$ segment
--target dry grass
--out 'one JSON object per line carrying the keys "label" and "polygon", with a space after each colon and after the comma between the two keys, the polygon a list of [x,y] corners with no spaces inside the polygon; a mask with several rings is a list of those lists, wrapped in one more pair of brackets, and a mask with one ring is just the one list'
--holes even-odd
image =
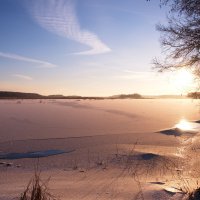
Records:
{"label": "dry grass", "polygon": [[49,181],[49,178],[47,181],[43,182],[41,179],[40,173],[36,172],[33,178],[30,181],[26,187],[26,188],[22,194],[21,195],[19,199],[20,200],[56,200],[56,199],[49,191],[49,189],[47,185]]}

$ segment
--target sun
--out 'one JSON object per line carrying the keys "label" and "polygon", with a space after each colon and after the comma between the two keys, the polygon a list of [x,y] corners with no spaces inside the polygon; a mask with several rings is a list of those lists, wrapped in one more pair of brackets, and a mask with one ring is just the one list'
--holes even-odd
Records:
{"label": "sun", "polygon": [[194,87],[194,75],[189,70],[183,69],[178,71],[173,75],[172,79],[172,83],[174,87],[180,90],[187,90],[191,88],[193,85]]}
{"label": "sun", "polygon": [[178,72],[175,78],[175,84],[177,84],[179,86],[186,86],[192,84],[194,78],[191,72],[190,72],[186,70],[182,70]]}

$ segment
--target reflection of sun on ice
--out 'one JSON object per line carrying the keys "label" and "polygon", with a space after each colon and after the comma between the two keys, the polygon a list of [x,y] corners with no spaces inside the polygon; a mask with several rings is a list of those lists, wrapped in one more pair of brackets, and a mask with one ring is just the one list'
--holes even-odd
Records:
{"label": "reflection of sun on ice", "polygon": [[175,127],[184,131],[191,130],[192,129],[191,125],[187,120],[183,119],[177,124],[176,125]]}

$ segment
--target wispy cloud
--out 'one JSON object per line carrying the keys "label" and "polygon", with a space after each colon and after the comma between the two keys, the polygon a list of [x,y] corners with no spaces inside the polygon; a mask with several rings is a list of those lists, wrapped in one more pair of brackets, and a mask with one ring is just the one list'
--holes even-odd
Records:
{"label": "wispy cloud", "polygon": [[89,55],[105,53],[111,51],[111,49],[99,39],[97,35],[87,30],[81,29],[74,7],[73,0],[36,0],[29,1],[29,9],[31,14],[38,24],[49,31],[53,32],[60,36],[68,38],[68,39],[73,40],[82,44],[89,46],[91,49],[87,51],[75,53],[81,55]]}
{"label": "wispy cloud", "polygon": [[57,67],[56,65],[45,61],[35,59],[31,58],[18,55],[14,54],[0,52],[0,57],[14,60],[28,62],[32,63],[39,64],[40,67],[46,68],[50,68]]}
{"label": "wispy cloud", "polygon": [[12,76],[17,78],[30,81],[34,79],[33,78],[29,76],[20,74],[12,74]]}

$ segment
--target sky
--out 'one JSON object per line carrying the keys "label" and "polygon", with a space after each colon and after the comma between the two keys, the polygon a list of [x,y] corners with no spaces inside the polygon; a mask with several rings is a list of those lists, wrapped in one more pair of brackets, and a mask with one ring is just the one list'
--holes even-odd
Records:
{"label": "sky", "polygon": [[188,88],[184,87],[176,80],[177,74],[166,73],[160,74],[153,70],[152,59],[156,57],[162,57],[160,43],[160,33],[156,31],[155,25],[159,23],[166,23],[166,15],[168,11],[167,7],[160,8],[159,4],[159,0],[155,0],[148,2],[144,0],[39,0],[0,0],[0,90],[28,92],[34,92],[46,95],[55,94],[93,96],[108,96],[118,94],[125,94],[138,93],[146,95],[175,94],[180,94],[185,93]]}

